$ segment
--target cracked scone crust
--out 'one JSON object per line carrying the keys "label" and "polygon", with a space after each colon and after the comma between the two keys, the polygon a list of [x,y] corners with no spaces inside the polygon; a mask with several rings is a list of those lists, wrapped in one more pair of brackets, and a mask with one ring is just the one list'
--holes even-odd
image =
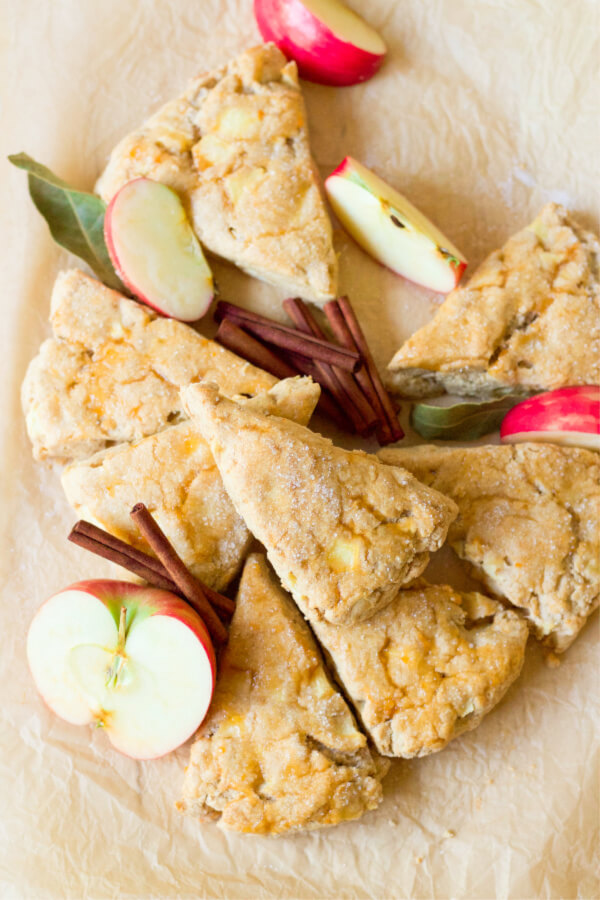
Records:
{"label": "cracked scone crust", "polygon": [[253,535],[265,545],[269,559],[287,590],[314,613],[333,622],[364,619],[393,599],[399,586],[410,581],[424,570],[431,552],[441,546],[457,507],[451,501],[421,484],[408,473],[380,463],[376,457],[357,451],[351,452],[337,448],[329,440],[292,422],[266,417],[219,396],[216,387],[201,383],[182,390],[183,403],[211,448],[228,493]]}
{"label": "cracked scone crust", "polygon": [[392,603],[365,622],[335,626],[319,620],[312,621],[314,631],[368,734],[379,752],[387,756],[408,757],[423,756],[443,749],[449,741],[466,731],[474,729],[500,700],[521,671],[528,634],[527,624],[514,612],[504,609],[500,603],[476,593],[459,593],[450,587],[423,583],[400,592]]}
{"label": "cracked scone crust", "polygon": [[412,335],[389,363],[390,386],[405,397],[422,397],[445,393],[482,397],[511,391],[548,390],[564,386],[600,383],[600,244],[596,235],[576,225],[564,207],[548,203],[534,221],[486,259],[466,285],[453,291],[444,302],[431,322]]}
{"label": "cracked scone crust", "polygon": [[261,555],[252,555],[244,568],[227,647],[220,662],[218,681],[209,714],[196,736],[184,782],[181,810],[205,820],[218,819],[219,826],[244,833],[273,834],[312,829],[354,819],[378,805],[382,799],[381,780],[390,764],[371,753],[344,699],[330,681],[311,632],[291,600],[280,590]]}
{"label": "cracked scone crust", "polygon": [[378,454],[385,462],[402,466],[426,483],[452,498],[459,507],[459,515],[450,527],[448,540],[460,557],[470,563],[474,574],[489,589],[522,610],[536,636],[558,652],[564,651],[573,641],[600,600],[600,456],[592,451],[549,444],[525,443],[515,446],[488,446],[466,449],[447,449],[428,445],[404,450],[383,450]]}
{"label": "cracked scone crust", "polygon": [[108,203],[120,187],[133,178],[146,175],[175,189],[187,205],[197,236],[208,250],[230,261],[251,274],[318,303],[336,297],[337,263],[332,244],[332,232],[309,147],[306,113],[295,66],[272,43],[250,49],[220,69],[195,78],[182,96],[166,105],[116,147],[96,189]]}
{"label": "cracked scone crust", "polygon": [[180,403],[179,388],[195,379],[204,378],[217,382],[227,396],[242,394],[254,395],[273,387],[277,379],[196,332],[185,324],[156,315],[147,307],[126,298],[78,269],[59,273],[52,294],[50,319],[55,336],[42,344],[39,353],[30,363],[22,387],[22,403],[35,458],[57,457],[62,459],[85,458],[113,443],[138,439],[185,418]]}
{"label": "cracked scone crust", "polygon": [[[209,448],[192,423],[188,420],[139,441],[110,448],[65,468],[60,478],[68,500],[80,517],[92,522],[147,553],[148,548],[131,519],[130,511],[137,502],[144,502],[185,564],[195,576],[216,590],[223,590],[235,576],[251,543],[251,534],[231,503]],[[282,415],[307,425],[320,393],[319,387],[308,378],[294,378],[279,382],[270,391],[243,402],[265,413]]]}

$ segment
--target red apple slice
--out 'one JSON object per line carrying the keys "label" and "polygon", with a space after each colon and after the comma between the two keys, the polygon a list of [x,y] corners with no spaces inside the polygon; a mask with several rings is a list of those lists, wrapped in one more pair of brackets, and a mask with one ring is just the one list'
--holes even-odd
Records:
{"label": "red apple slice", "polygon": [[301,78],[327,85],[345,86],[368,80],[379,69],[386,53],[386,47],[380,36],[355,13],[338,0],[254,0],[255,18],[264,40],[274,42],[289,59],[296,60]]}
{"label": "red apple slice", "polygon": [[462,254],[438,229],[403,196],[375,174],[351,157],[346,157],[340,165],[325,181],[327,195],[336,216],[358,244],[377,260],[395,272],[434,291],[446,293],[456,287],[467,264]]}
{"label": "red apple slice", "polygon": [[207,631],[199,616],[182,600],[169,592],[125,582],[105,580],[79,582],[56,594],[44,603],[32,621],[27,640],[28,661],[36,686],[49,707],[60,717],[73,724],[95,723],[103,727],[115,748],[129,756],[140,759],[155,758],[173,750],[193,734],[206,715],[213,693],[216,670],[214,650]]}
{"label": "red apple slice", "polygon": [[591,385],[563,388],[537,395],[518,404],[508,412],[502,423],[500,434],[503,443],[514,443],[526,441],[543,441],[600,450],[600,387]]}
{"label": "red apple slice", "polygon": [[164,315],[187,322],[199,319],[207,312],[213,297],[213,279],[199,242],[193,231],[178,195],[167,186],[146,178],[139,178],[125,184],[113,198],[106,211],[104,226],[105,239],[112,262],[121,280],[135,296]]}

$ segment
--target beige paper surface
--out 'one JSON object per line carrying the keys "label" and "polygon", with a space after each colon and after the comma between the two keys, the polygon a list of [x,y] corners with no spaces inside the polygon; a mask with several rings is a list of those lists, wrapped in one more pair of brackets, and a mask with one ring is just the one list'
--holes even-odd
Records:
{"label": "beige paper surface", "polygon": [[[2,161],[7,153],[25,150],[71,182],[90,189],[115,141],[184,85],[188,77],[259,41],[249,0],[53,0],[0,0],[0,145],[2,289],[0,340],[2,441],[0,465],[0,585],[0,896],[14,898],[284,897],[589,898],[598,897],[598,720],[597,615],[556,669],[546,668],[537,646],[530,642],[524,673],[501,705],[479,729],[453,742],[445,752],[422,760],[395,762],[386,780],[384,805],[359,822],[299,837],[273,839],[236,836],[182,817],[174,810],[188,749],[154,762],[138,763],[112,752],[103,733],[67,725],[47,711],[35,691],[25,663],[25,631],[35,610],[50,593],[81,577],[100,577],[111,570],[65,541],[73,519],[53,468],[32,463],[17,392],[27,364],[48,332],[49,295],[56,272],[71,260],[54,245],[27,195],[25,176]],[[350,90],[305,86],[314,153],[323,175],[350,153],[378,171],[430,215],[475,264],[552,199],[567,203],[584,223],[593,226],[598,200],[598,2],[591,0],[353,0],[389,43],[389,59],[376,79]],[[351,295],[381,364],[387,362],[401,340],[431,316],[437,298],[378,267],[341,236],[342,288]],[[272,312],[278,293],[219,263],[214,267],[224,297]],[[444,550],[427,574],[438,579],[467,580]]]}

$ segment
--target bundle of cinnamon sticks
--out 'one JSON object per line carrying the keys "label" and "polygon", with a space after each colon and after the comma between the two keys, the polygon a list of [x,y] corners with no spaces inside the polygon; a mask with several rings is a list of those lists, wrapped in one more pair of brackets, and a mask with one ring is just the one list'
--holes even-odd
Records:
{"label": "bundle of cinnamon sticks", "polygon": [[324,310],[335,340],[329,339],[306,304],[299,298],[287,299],[283,305],[295,327],[289,327],[222,300],[216,305],[215,318],[219,325],[216,340],[229,349],[279,378],[293,377],[299,374],[309,375],[323,388],[318,408],[342,430],[366,437],[374,432],[381,446],[400,440],[404,435],[397,418],[397,411],[381,380],[361,327],[348,299],[342,297],[326,304]]}
{"label": "bundle of cinnamon sticks", "polygon": [[201,617],[212,639],[219,645],[227,641],[227,630],[224,623],[229,621],[235,608],[234,600],[220,594],[195,578],[187,568],[144,504],[138,502],[131,511],[131,516],[155,556],[143,552],[89,522],[81,520],[75,524],[69,536],[69,540],[81,547],[123,567],[145,580],[151,586],[176,593],[190,605]]}

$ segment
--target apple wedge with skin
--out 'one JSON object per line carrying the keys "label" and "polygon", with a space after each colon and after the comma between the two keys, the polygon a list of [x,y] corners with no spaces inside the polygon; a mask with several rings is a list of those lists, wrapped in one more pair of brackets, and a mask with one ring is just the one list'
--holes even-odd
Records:
{"label": "apple wedge with skin", "polygon": [[186,322],[196,321],[208,311],[214,292],[212,274],[180,199],[171,188],[147,178],[137,178],[122,186],[110,202],[105,214],[104,231],[108,251],[117,274],[135,297],[166,316]]}
{"label": "apple wedge with skin", "polygon": [[430,221],[403,196],[371,171],[351,157],[346,157],[340,165],[325,181],[325,189],[332,208],[339,221],[361,247],[379,262],[408,279],[439,293],[447,293],[456,287],[467,264],[463,255]]}
{"label": "apple wedge with skin", "polygon": [[600,450],[600,386],[588,385],[567,387],[539,394],[516,405],[507,414],[502,422],[500,434],[502,443],[516,443],[528,441],[541,441]]}
{"label": "apple wedge with skin", "polygon": [[197,613],[182,600],[170,592],[126,582],[107,580],[91,580],[77,583],[50,597],[39,609],[30,626],[27,641],[28,663],[37,688],[50,709],[72,725],[94,723],[104,728],[113,747],[136,760],[155,758],[174,750],[194,733],[204,718],[211,702],[216,676],[215,653],[206,628]]}
{"label": "apple wedge with skin", "polygon": [[373,76],[380,67],[386,53],[386,46],[378,33],[339,0],[254,0],[254,13],[260,31],[264,40],[274,42],[286,56],[296,62],[300,76],[307,80],[327,85],[347,86],[362,82]]}

